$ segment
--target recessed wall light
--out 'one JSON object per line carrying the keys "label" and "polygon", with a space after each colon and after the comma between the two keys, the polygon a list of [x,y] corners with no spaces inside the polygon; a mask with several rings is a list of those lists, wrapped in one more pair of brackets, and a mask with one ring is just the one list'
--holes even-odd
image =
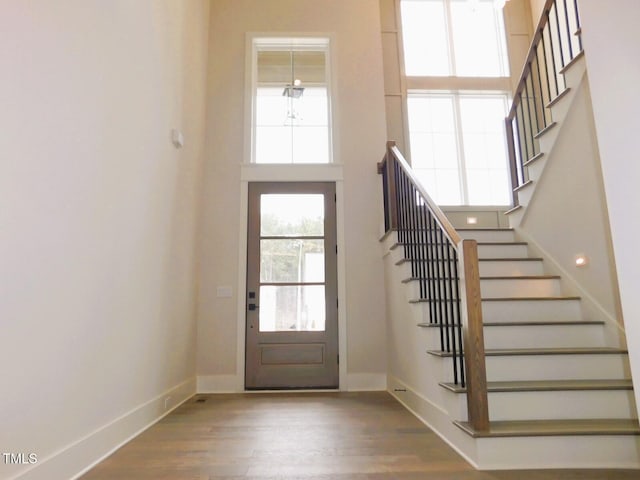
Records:
{"label": "recessed wall light", "polygon": [[466,222],[470,225],[474,225],[478,223],[478,221],[477,217],[467,217]]}
{"label": "recessed wall light", "polygon": [[575,263],[576,267],[584,267],[588,265],[589,263],[589,258],[584,254],[579,254],[575,256]]}

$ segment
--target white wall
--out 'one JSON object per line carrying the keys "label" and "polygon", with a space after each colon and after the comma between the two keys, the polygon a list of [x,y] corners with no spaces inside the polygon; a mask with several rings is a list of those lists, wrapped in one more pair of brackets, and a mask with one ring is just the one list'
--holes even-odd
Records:
{"label": "white wall", "polygon": [[[208,2],[164,0],[32,0],[28,2],[3,0],[0,4],[0,224],[0,363],[3,367],[0,401],[0,451],[37,454],[38,464],[24,478],[69,478],[195,391],[195,244],[204,135],[205,64],[208,35]],[[0,460],[0,478],[11,478],[30,466],[5,464]],[[175,150],[170,141],[171,128],[182,128],[187,142],[182,150]]]}
{"label": "white wall", "polygon": [[[529,245],[532,254],[546,257],[545,270],[547,274],[560,274],[563,280],[563,293],[582,296],[583,314],[587,320],[602,320],[608,322],[611,343],[620,341],[621,317],[606,201],[592,111],[588,80],[584,73],[584,66],[580,63],[575,65],[566,80],[571,92],[563,100],[566,104],[556,106],[553,113],[558,125],[555,129],[549,132],[558,135],[554,140],[541,139],[541,149],[546,155],[530,168],[530,177],[534,182],[535,191],[529,201],[517,231]],[[575,266],[575,257],[580,254],[588,255],[589,264],[581,269]],[[560,112],[561,107],[566,113]]]}
{"label": "white wall", "polygon": [[[335,124],[338,137],[337,159],[343,164],[343,197],[339,199],[338,213],[343,216],[342,237],[344,247],[339,253],[345,263],[345,277],[341,287],[347,296],[341,300],[342,321],[347,321],[340,340],[348,358],[341,357],[341,367],[346,360],[350,382],[340,381],[345,388],[385,388],[386,371],[383,272],[378,243],[380,202],[376,163],[384,155],[385,135],[384,99],[378,2],[370,0],[234,0],[213,0],[211,4],[211,27],[207,145],[207,160],[205,170],[202,253],[198,323],[198,374],[202,389],[209,391],[243,389],[243,336],[241,328],[244,292],[237,292],[245,271],[241,262],[243,241],[242,228],[246,221],[241,208],[241,170],[244,144],[245,54],[247,32],[288,32],[330,34],[333,39],[332,52],[335,71]],[[233,298],[216,298],[217,286],[233,286]]]}
{"label": "white wall", "polygon": [[[531,10],[532,28],[535,29],[540,19],[546,0],[530,0]],[[517,0],[510,0],[515,1]]]}
{"label": "white wall", "polygon": [[[609,213],[624,320],[629,348],[632,373],[635,385],[640,385],[640,297],[637,292],[640,281],[640,262],[637,254],[640,235],[638,182],[640,178],[640,165],[638,161],[638,143],[640,99],[637,93],[637,85],[640,78],[640,66],[637,49],[640,42],[640,4],[635,0],[579,0],[583,31],[583,39],[592,95],[594,115]],[[640,404],[640,389],[635,388],[637,403]]]}

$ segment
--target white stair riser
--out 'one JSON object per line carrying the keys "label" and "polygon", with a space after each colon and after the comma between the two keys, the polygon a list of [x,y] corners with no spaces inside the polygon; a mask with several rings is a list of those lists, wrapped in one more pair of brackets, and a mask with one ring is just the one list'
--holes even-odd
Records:
{"label": "white stair riser", "polygon": [[[491,421],[548,420],[571,419],[637,419],[637,413],[634,394],[632,390],[558,390],[550,391],[488,392],[489,417]],[[452,399],[450,403],[450,414],[457,415],[455,418],[462,421],[468,421],[466,394],[447,393]]]}
{"label": "white stair riser", "polygon": [[486,322],[521,322],[544,321],[577,321],[582,320],[580,305],[578,300],[519,300],[491,301],[485,300],[482,302],[483,320]]}
{"label": "white stair riser", "polygon": [[[483,260],[479,262],[480,277],[513,276],[534,276],[543,274],[543,261],[538,261],[520,260],[498,261]],[[404,262],[397,266],[403,269],[403,277],[408,279],[411,275],[411,262]],[[404,257],[404,253],[397,253],[392,251],[392,261],[394,265]]]}
{"label": "white stair riser", "polygon": [[604,329],[602,325],[580,325],[560,325],[550,326],[546,325],[536,326],[490,326],[484,328],[485,349],[528,348],[601,347],[605,346]]}
{"label": "white stair riser", "polygon": [[[528,252],[526,245],[504,243],[506,244],[478,244],[478,252],[479,258],[527,258]],[[412,253],[412,247],[403,245],[393,245],[390,251],[395,261],[420,255],[424,256],[429,255],[436,259],[446,258],[447,252],[443,253],[439,250],[432,249],[427,252],[423,250],[419,253]]]}
{"label": "white stair riser", "polygon": [[561,288],[559,279],[555,278],[544,278],[538,279],[533,278],[529,279],[503,279],[481,280],[481,292],[482,298],[528,297],[534,297],[557,296],[561,294]]}
{"label": "white stair riser", "polygon": [[521,420],[566,419],[602,419],[606,418],[615,419],[628,419],[637,417],[633,392],[632,390],[590,390],[586,391],[541,391],[519,392],[489,392],[488,400],[490,421]]}
{"label": "white stair riser", "polygon": [[626,356],[613,354],[575,354],[571,355],[527,355],[505,356],[486,356],[487,381],[547,380],[562,380],[569,379],[584,380],[597,378],[616,379],[629,378],[628,363]]}
{"label": "white stair riser", "polygon": [[510,230],[457,230],[462,239],[474,239],[479,242],[511,242],[515,241],[514,232]]}
{"label": "white stair riser", "polygon": [[[504,279],[496,280],[480,279],[482,298],[494,298],[517,297],[521,298],[532,297],[559,296],[561,292],[559,279]],[[409,290],[409,299],[427,298],[424,293],[429,290],[420,291],[420,282],[416,280],[407,283]],[[446,286],[447,289],[451,288],[450,282],[438,282],[431,285],[427,281],[423,288],[424,289],[434,288],[438,286],[442,289]]]}
{"label": "white stair riser", "polygon": [[479,258],[526,258],[528,254],[527,246],[519,244],[493,244],[489,245],[485,244],[478,244],[478,254]]}
{"label": "white stair riser", "polygon": [[480,277],[499,276],[515,276],[538,275],[543,275],[543,263],[541,260],[535,261],[519,261],[515,260],[507,261],[489,261],[485,260],[479,262]]}
{"label": "white stair riser", "polygon": [[[484,328],[484,339],[485,349],[530,348],[568,348],[591,347],[606,347],[604,336],[604,327],[600,325],[556,325],[554,326],[489,326]],[[425,336],[425,347],[429,350],[440,350],[440,329],[436,327],[419,327],[427,332]]]}
{"label": "white stair riser", "polygon": [[[636,469],[640,467],[640,462],[638,456],[638,437],[631,435],[608,436],[602,435],[584,436],[550,436],[528,437],[483,438],[476,441],[479,467],[484,470],[517,468],[522,469],[565,468],[610,468],[614,469],[629,468]],[[555,478],[566,478],[561,475]]]}

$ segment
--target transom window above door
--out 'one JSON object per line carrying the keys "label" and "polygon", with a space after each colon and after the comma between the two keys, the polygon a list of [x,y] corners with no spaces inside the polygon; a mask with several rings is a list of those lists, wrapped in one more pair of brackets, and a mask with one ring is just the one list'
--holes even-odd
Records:
{"label": "transom window above door", "polygon": [[252,48],[252,89],[251,162],[261,164],[329,164],[332,158],[329,59],[329,40],[325,38],[254,38]]}

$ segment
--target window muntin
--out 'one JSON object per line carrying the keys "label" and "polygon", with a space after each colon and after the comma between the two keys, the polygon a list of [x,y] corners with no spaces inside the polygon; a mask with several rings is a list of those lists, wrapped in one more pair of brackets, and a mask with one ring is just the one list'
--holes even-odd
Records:
{"label": "window muntin", "polygon": [[504,21],[501,11],[495,8],[493,0],[401,0],[401,12],[406,76],[449,76],[472,77],[504,77],[509,75],[505,36]]}
{"label": "window muntin", "polygon": [[330,96],[328,60],[328,39],[254,39],[254,67],[252,127],[252,162],[264,164],[299,164],[303,163],[324,164],[331,162]]}
{"label": "window muntin", "polygon": [[510,204],[508,169],[504,131],[504,118],[506,114],[507,98],[506,94],[426,93],[409,93],[408,100],[409,135],[412,166],[425,187],[437,203],[445,205],[506,205]]}

